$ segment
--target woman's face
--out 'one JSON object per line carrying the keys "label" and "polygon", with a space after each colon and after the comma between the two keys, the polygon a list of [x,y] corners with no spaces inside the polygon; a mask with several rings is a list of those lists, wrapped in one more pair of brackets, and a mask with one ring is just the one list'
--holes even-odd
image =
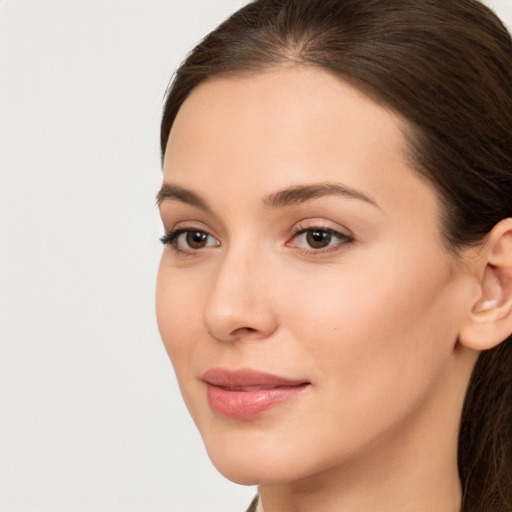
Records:
{"label": "woman's face", "polygon": [[252,76],[212,79],[196,88],[181,108],[170,135],[164,162],[164,185],[160,193],[160,212],[167,235],[159,270],[157,288],[157,315],[160,332],[173,364],[183,396],[215,465],[230,479],[246,484],[287,481],[306,477],[388,449],[399,439],[402,446],[417,439],[429,445],[460,411],[449,412],[461,392],[457,336],[464,314],[469,284],[460,264],[443,248],[440,236],[438,203],[432,188],[411,169],[405,154],[400,118],[326,72],[310,68],[285,67]]}

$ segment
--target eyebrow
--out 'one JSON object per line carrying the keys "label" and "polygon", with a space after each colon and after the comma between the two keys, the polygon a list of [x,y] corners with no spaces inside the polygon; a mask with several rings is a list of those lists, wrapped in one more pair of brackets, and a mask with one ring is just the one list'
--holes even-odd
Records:
{"label": "eyebrow", "polygon": [[378,204],[368,196],[357,190],[340,184],[339,183],[320,183],[294,186],[272,194],[264,200],[264,206],[272,208],[278,208],[300,204],[309,200],[329,195],[340,195],[348,198],[361,200],[379,208]]}
{"label": "eyebrow", "polygon": [[173,200],[185,203],[196,207],[209,213],[211,210],[206,201],[194,192],[177,185],[168,183],[163,183],[156,196],[156,202],[157,206],[160,206],[164,200]]}
{"label": "eyebrow", "polygon": [[[331,195],[340,195],[348,198],[361,200],[370,204],[380,209],[377,203],[367,195],[355,189],[336,183],[314,183],[316,184],[301,185],[293,186],[270,195],[263,200],[264,206],[268,208],[279,208],[296,205],[321,197]],[[156,197],[157,206],[161,205],[164,200],[172,200],[182,202],[194,206],[207,212],[212,212],[206,201],[193,191],[171,183],[163,183]]]}

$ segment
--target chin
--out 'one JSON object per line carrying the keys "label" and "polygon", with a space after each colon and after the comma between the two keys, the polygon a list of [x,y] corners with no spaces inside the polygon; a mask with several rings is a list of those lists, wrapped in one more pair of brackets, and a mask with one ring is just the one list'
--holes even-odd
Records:
{"label": "chin", "polygon": [[237,439],[238,435],[234,434],[229,440],[205,439],[205,445],[211,461],[218,471],[229,480],[240,485],[256,485],[272,483],[283,483],[298,480],[307,475],[308,471],[304,464],[304,456],[292,446],[288,446],[283,440],[272,440],[272,436],[267,434],[266,440],[261,433],[252,439]]}
{"label": "chin", "polygon": [[254,467],[247,467],[247,465],[241,467],[236,465],[219,465],[214,462],[214,465],[219,472],[227,479],[236,484],[247,486],[257,486],[268,480],[261,478],[261,475],[257,474]]}
{"label": "chin", "polygon": [[213,464],[220,473],[229,480],[241,485],[256,485],[262,482],[264,476],[270,476],[266,473],[272,469],[265,460],[266,458],[261,448],[257,447],[257,443],[248,442],[235,442],[236,434],[232,439],[228,440],[210,439],[204,439],[207,452],[209,457]]}
{"label": "chin", "polygon": [[230,458],[222,457],[222,459],[216,458],[211,458],[212,462],[216,468],[224,477],[233,482],[240,485],[252,486],[267,483],[281,483],[294,480],[293,475],[287,474],[289,470],[287,471],[275,466],[271,463],[262,463],[261,458],[255,460],[251,459],[238,460],[237,458]]}

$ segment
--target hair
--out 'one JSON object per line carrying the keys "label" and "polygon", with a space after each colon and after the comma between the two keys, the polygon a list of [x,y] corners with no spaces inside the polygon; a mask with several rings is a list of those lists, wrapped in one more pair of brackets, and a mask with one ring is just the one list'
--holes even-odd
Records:
{"label": "hair", "polygon": [[[194,88],[212,77],[252,74],[283,65],[312,66],[327,70],[400,115],[407,122],[403,131],[407,144],[407,155],[413,168],[431,183],[441,202],[441,231],[446,249],[457,254],[464,248],[484,242],[489,231],[501,220],[512,216],[512,39],[506,28],[490,9],[475,0],[255,0],[236,12],[196,46],[177,70],[167,91],[161,126],[161,150],[163,159],[170,131],[180,107]],[[461,417],[458,452],[459,472],[463,494],[462,512],[512,511],[512,336],[498,346],[480,354],[470,381]]]}

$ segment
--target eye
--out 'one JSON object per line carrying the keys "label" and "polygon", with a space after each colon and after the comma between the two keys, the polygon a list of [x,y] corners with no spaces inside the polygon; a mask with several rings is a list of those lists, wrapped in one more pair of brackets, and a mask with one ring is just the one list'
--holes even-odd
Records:
{"label": "eye", "polygon": [[329,246],[333,238],[333,233],[325,230],[314,229],[316,230],[309,230],[305,232],[305,240],[310,247],[316,249],[321,249]]}
{"label": "eye", "polygon": [[304,250],[309,253],[325,252],[331,250],[335,250],[341,245],[353,242],[354,240],[351,236],[344,234],[339,231],[330,228],[313,227],[305,229],[298,228],[295,233],[291,241],[286,244],[289,246]]}
{"label": "eye", "polygon": [[210,247],[215,247],[220,245],[220,242],[215,238],[206,232],[201,230],[180,228],[172,231],[159,239],[164,245],[169,244],[178,252],[191,252]]}

